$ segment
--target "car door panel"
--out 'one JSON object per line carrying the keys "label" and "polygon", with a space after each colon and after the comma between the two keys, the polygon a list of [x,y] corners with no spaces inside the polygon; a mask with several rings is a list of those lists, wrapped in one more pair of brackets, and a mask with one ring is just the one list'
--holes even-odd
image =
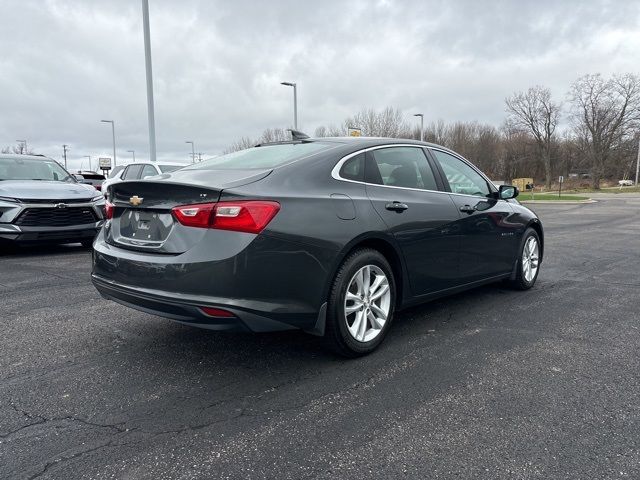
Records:
{"label": "car door panel", "polygon": [[[394,165],[376,179],[378,172],[372,177],[369,170],[376,167],[373,151],[367,153],[367,177],[366,192],[374,207],[398,243],[404,257],[413,294],[417,296],[439,291],[456,285],[458,276],[458,237],[455,225],[459,218],[455,205],[446,193],[419,188],[403,187],[396,185],[385,185],[372,182],[410,184],[413,179],[412,174],[408,174],[408,165]],[[422,149],[415,149],[422,155],[424,163],[421,167],[423,175],[433,174]]]}
{"label": "car door panel", "polygon": [[456,223],[460,238],[460,246],[459,265],[461,282],[468,283],[511,272],[518,245],[518,230],[522,226],[517,222],[513,222],[513,210],[507,201],[497,199],[494,191],[483,176],[462,159],[447,152],[432,148],[431,152],[450,191],[449,195],[456,207],[459,219]]}

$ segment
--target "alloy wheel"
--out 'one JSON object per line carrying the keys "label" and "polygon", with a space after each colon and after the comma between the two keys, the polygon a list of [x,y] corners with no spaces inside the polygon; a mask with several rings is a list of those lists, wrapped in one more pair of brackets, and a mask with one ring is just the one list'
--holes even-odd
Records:
{"label": "alloy wheel", "polygon": [[527,282],[531,282],[535,278],[539,264],[539,249],[537,240],[534,236],[530,236],[526,241],[522,255],[522,269],[524,278]]}
{"label": "alloy wheel", "polygon": [[388,320],[391,304],[391,292],[388,278],[382,269],[374,265],[366,265],[358,270],[351,279],[346,292],[344,304],[344,314],[349,332],[354,339],[360,342],[368,342],[374,339],[380,334]]}

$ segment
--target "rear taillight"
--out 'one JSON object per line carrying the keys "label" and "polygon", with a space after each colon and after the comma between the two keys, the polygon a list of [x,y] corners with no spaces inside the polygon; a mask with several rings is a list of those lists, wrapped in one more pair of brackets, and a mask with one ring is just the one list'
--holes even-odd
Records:
{"label": "rear taillight", "polygon": [[246,201],[230,202],[186,205],[173,208],[174,215],[181,224],[194,227],[218,229],[253,233],[260,233],[279,211],[280,207],[279,202],[269,201]]}
{"label": "rear taillight", "polygon": [[197,204],[174,207],[172,210],[176,218],[182,225],[203,228],[210,228],[211,224],[212,214],[215,203],[205,203],[203,204]]}
{"label": "rear taillight", "polygon": [[112,219],[113,217],[114,209],[114,205],[108,201],[106,201],[104,207],[104,215],[106,219]]}

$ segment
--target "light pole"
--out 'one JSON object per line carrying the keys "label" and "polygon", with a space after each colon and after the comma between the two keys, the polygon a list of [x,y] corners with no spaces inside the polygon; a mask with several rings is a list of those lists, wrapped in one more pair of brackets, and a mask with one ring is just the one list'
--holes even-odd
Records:
{"label": "light pole", "polygon": [[27,154],[27,141],[25,140],[16,140],[16,142],[21,143],[24,145],[24,149],[22,153]]}
{"label": "light pole", "polygon": [[87,158],[88,158],[89,166],[88,170],[91,171],[91,156],[87,155],[86,155],[82,157]]}
{"label": "light pole", "polygon": [[190,144],[191,144],[192,150],[192,163],[195,163],[195,151],[194,142],[192,141],[185,141],[185,143]]}
{"label": "light pole", "polygon": [[418,114],[414,114],[414,116],[419,117],[420,117],[420,140],[423,141],[424,141],[424,122],[423,124],[424,118],[424,114],[420,113],[416,113]]}
{"label": "light pole", "polygon": [[70,145],[64,144],[63,145],[63,150],[64,162],[65,170],[67,167],[67,150],[69,146]]}
{"label": "light pole", "polygon": [[297,84],[293,82],[281,82],[281,85],[294,87],[293,88],[294,104],[294,129],[296,130],[298,129],[297,112]]}
{"label": "light pole", "polygon": [[102,123],[110,123],[112,127],[112,132],[113,152],[113,161],[115,167],[117,163],[116,160],[116,151],[115,132],[114,121],[112,120],[101,120]]}
{"label": "light pole", "polygon": [[135,164],[135,150],[127,150],[128,153],[132,153],[133,161]]}
{"label": "light pole", "polygon": [[640,139],[639,137],[638,146],[638,150],[636,166],[635,181],[635,185],[637,188],[638,184],[640,169]]}
{"label": "light pole", "polygon": [[154,110],[153,87],[151,52],[150,39],[149,14],[149,5],[148,0],[142,0],[143,18],[143,25],[145,56],[146,76],[147,96],[148,120],[150,155],[151,162],[156,162],[156,149],[155,126]]}

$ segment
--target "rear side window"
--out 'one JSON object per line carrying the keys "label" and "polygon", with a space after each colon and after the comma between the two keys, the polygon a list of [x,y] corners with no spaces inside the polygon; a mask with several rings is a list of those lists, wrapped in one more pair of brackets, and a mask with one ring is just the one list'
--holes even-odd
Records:
{"label": "rear side window", "polygon": [[135,165],[135,164],[127,167],[122,177],[123,180],[130,180],[139,178],[139,175],[142,169],[142,165]]}
{"label": "rear side window", "polygon": [[141,178],[145,179],[145,177],[158,175],[158,174],[155,168],[151,165],[144,165]]}
{"label": "rear side window", "polygon": [[318,142],[310,142],[306,143],[293,143],[259,146],[227,154],[217,157],[186,167],[185,170],[208,170],[231,169],[270,169],[297,160],[304,158],[328,149],[332,148],[333,144]]}
{"label": "rear side window", "polygon": [[359,181],[364,181],[364,166],[365,154],[361,153],[347,160],[342,166],[339,173],[339,176],[344,179]]}
{"label": "rear side window", "polygon": [[183,167],[180,165],[158,165],[159,168],[162,173],[168,173],[176,170]]}
{"label": "rear side window", "polygon": [[432,170],[422,149],[413,147],[389,147],[370,151],[370,159],[367,164],[366,182],[396,187],[432,190],[438,190],[435,178]]}

